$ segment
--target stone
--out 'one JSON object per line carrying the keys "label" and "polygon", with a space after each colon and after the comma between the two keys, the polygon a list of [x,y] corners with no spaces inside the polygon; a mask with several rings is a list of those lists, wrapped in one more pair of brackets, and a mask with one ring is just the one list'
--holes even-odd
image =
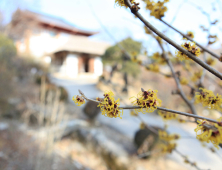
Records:
{"label": "stone", "polygon": [[[150,130],[146,128],[145,129],[141,129],[136,132],[134,138],[134,142],[138,150],[137,149],[138,154],[141,154],[151,151],[157,143],[158,141],[158,135],[157,135]],[[156,127],[152,127],[157,130],[161,128]],[[144,158],[148,158],[148,156],[143,156],[145,157],[141,157]]]}
{"label": "stone", "polygon": [[90,101],[88,101],[85,106],[83,112],[84,110],[84,113],[87,117],[88,118],[91,120],[94,120],[100,112],[100,108],[96,106],[98,105],[98,104],[94,102]]}

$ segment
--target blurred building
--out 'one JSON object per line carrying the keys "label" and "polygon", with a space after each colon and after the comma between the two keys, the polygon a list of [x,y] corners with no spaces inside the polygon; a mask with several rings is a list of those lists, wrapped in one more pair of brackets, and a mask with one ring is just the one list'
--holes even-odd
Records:
{"label": "blurred building", "polygon": [[105,51],[109,46],[109,44],[103,42],[93,41],[89,39],[89,37],[98,33],[92,32],[79,29],[68,23],[63,20],[49,16],[36,13],[29,11],[25,11],[17,10],[14,14],[11,22],[9,26],[10,34],[15,40],[16,46],[18,51],[21,55],[30,57],[41,61],[50,65],[51,71],[58,74],[61,76],[67,76],[71,78],[75,78],[82,75],[94,76],[96,77],[100,76],[103,72],[103,67],[102,62],[100,57]]}

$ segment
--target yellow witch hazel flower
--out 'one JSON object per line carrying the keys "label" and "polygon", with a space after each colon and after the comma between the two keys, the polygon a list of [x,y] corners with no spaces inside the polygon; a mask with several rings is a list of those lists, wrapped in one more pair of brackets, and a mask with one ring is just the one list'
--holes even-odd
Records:
{"label": "yellow witch hazel flower", "polygon": [[142,64],[142,59],[141,61],[138,57],[138,53],[136,52],[132,52],[131,55],[132,55],[131,60],[135,63]]}
{"label": "yellow witch hazel flower", "polygon": [[149,0],[144,0],[144,1],[146,4],[146,9],[149,9],[151,11],[150,14],[150,15],[155,17],[155,18],[159,19],[165,15],[163,14],[167,11],[167,7],[165,6],[164,6],[167,1],[168,3],[168,0],[164,0],[163,2],[158,1],[157,3],[153,1]]}
{"label": "yellow witch hazel flower", "polygon": [[162,2],[158,1],[157,3],[151,0],[144,0],[144,1],[146,4],[146,9],[149,9],[151,11],[150,14],[150,15],[155,17],[155,18],[159,19],[165,15],[163,14],[167,11],[167,7],[165,5],[164,7],[165,3],[169,2],[169,0],[165,0]]}
{"label": "yellow witch hazel flower", "polygon": [[[187,50],[194,55],[198,57],[200,54],[201,53],[199,47],[198,49],[196,45],[193,41],[192,43],[190,42],[187,43],[187,42],[184,43],[180,46]],[[179,60],[183,61],[184,60],[191,60],[187,55],[182,52],[177,50],[175,53],[176,55],[179,59]]]}
{"label": "yellow witch hazel flower", "polygon": [[142,122],[140,124],[140,128],[141,130],[146,128],[146,124]]}
{"label": "yellow witch hazel flower", "polygon": [[146,9],[152,10],[152,9],[154,6],[155,2],[150,0],[144,0],[144,1],[146,4]]}
{"label": "yellow witch hazel flower", "polygon": [[212,66],[216,64],[216,61],[210,57],[208,57],[206,61],[207,64]]}
{"label": "yellow witch hazel flower", "polygon": [[165,131],[160,130],[158,131],[159,137],[160,139],[168,142],[179,139],[181,137],[177,134],[169,134]]}
{"label": "yellow witch hazel flower", "polygon": [[[115,3],[119,6],[123,6],[127,8],[128,7],[125,3],[124,0],[115,0]],[[135,0],[130,0],[131,3],[135,2],[133,1]]]}
{"label": "yellow witch hazel flower", "polygon": [[137,99],[132,102],[133,104],[141,107],[141,109],[135,109],[135,112],[142,112],[144,114],[147,112],[152,112],[157,109],[158,106],[161,106],[162,101],[161,100],[157,98],[157,92],[159,91],[155,90],[150,90],[150,89],[146,91],[145,92],[142,88],[142,91],[137,94],[137,97],[132,97],[130,98],[135,98]]}
{"label": "yellow witch hazel flower", "polygon": [[159,52],[157,52],[153,54],[151,58],[154,60],[159,60],[157,59],[161,58],[161,56]]}
{"label": "yellow witch hazel flower", "polygon": [[172,153],[172,152],[176,147],[177,146],[176,143],[169,143],[163,144],[165,143],[161,144],[160,145],[160,146],[162,153]]}
{"label": "yellow witch hazel flower", "polygon": [[158,114],[160,115],[163,120],[169,120],[176,119],[178,115],[170,112],[166,112],[164,111],[158,110]]}
{"label": "yellow witch hazel flower", "polygon": [[202,69],[201,71],[198,71],[193,74],[191,78],[191,81],[195,82],[200,79],[203,73]]}
{"label": "yellow witch hazel flower", "polygon": [[153,72],[159,72],[159,66],[156,64],[150,64],[146,66],[146,69]]}
{"label": "yellow witch hazel flower", "polygon": [[189,80],[184,77],[183,77],[181,78],[180,79],[180,84],[185,85],[187,85],[189,81],[187,81]]}
{"label": "yellow witch hazel flower", "polygon": [[194,37],[194,33],[192,31],[188,31],[186,35],[189,37],[193,39]]}
{"label": "yellow witch hazel flower", "polygon": [[[205,120],[197,120],[198,124],[194,131],[196,132],[196,138],[203,142],[204,141],[208,143],[211,142],[218,150],[219,148],[218,144],[222,144],[222,121],[221,123],[222,118],[221,116],[218,120],[217,118],[218,123],[215,123],[212,125]],[[207,128],[210,127],[212,128]]]}
{"label": "yellow witch hazel flower", "polygon": [[159,139],[163,141],[164,141],[164,143],[160,145],[160,149],[161,148],[163,153],[171,153],[176,147],[177,146],[175,142],[174,144],[174,140],[177,140],[181,137],[177,134],[169,134],[165,131],[160,130],[158,131],[159,137]]}
{"label": "yellow witch hazel flower", "polygon": [[164,57],[158,52],[157,52],[153,54],[151,58],[151,59],[155,60],[155,63],[157,63],[161,65],[167,64],[166,63],[166,61]]}
{"label": "yellow witch hazel flower", "polygon": [[179,123],[185,123],[187,121],[183,119],[178,117],[177,120]]}
{"label": "yellow witch hazel flower", "polygon": [[104,93],[104,97],[103,101],[100,101],[102,102],[98,104],[98,107],[100,107],[102,112],[102,116],[103,115],[107,117],[113,118],[117,118],[118,117],[122,119],[121,114],[122,112],[123,111],[118,108],[120,104],[119,103],[119,99],[115,100],[113,96],[114,96],[113,92],[112,91],[108,91]]}
{"label": "yellow witch hazel flower", "polygon": [[73,96],[72,100],[74,101],[77,106],[80,106],[85,103],[85,101],[83,97],[78,95],[74,95],[76,96]]}
{"label": "yellow witch hazel flower", "polygon": [[207,106],[209,110],[210,109],[216,109],[220,110],[222,105],[222,96],[218,94],[216,95],[211,91],[203,88],[199,88],[200,92],[197,92],[195,95],[195,101],[198,105],[198,103],[202,103],[202,104],[204,107]]}

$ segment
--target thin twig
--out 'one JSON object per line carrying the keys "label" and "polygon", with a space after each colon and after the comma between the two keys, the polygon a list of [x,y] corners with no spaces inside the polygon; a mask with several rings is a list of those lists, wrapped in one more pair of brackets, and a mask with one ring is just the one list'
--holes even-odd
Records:
{"label": "thin twig", "polygon": [[86,0],[86,1],[88,4],[90,8],[93,15],[97,21],[103,29],[108,35],[116,44],[122,51],[125,55],[124,57],[127,57],[124,59],[131,60],[131,58],[129,54],[124,48],[112,35],[101,21],[98,17],[93,9],[91,4],[90,1],[91,0]]}
{"label": "thin twig", "polygon": [[187,159],[188,158],[176,149],[174,151],[182,157],[189,162],[189,164],[196,168],[197,170],[201,170],[196,164],[195,162],[192,162]]}
{"label": "thin twig", "polygon": [[[195,118],[200,119],[206,120],[211,122],[218,123],[218,121],[216,121],[216,120],[204,117],[192,114],[179,111],[174,110],[161,107],[157,107],[158,110],[162,110],[163,111],[175,113],[177,114],[186,116]],[[141,107],[139,106],[127,106],[123,107],[119,107],[119,109],[141,109]]]}

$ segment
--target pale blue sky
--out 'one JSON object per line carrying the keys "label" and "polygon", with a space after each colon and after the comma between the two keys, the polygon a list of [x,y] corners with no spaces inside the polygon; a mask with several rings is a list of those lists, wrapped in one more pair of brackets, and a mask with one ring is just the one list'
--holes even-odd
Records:
{"label": "pale blue sky", "polygon": [[[92,38],[105,41],[112,43],[115,43],[105,32],[94,15],[96,15],[106,28],[113,36],[117,40],[119,41],[129,36],[144,43],[146,45],[154,44],[150,37],[144,34],[143,25],[137,18],[136,20],[131,13],[123,7],[122,8],[118,7],[114,4],[114,0],[1,0],[0,5],[0,9],[7,12],[7,14],[14,10],[16,6],[29,9],[38,12],[58,17],[63,19],[75,25],[80,28],[83,28],[87,30],[100,31],[100,33]],[[196,40],[204,45],[206,44],[206,33],[203,33],[199,27],[201,25],[208,26],[209,22],[205,16],[190,3],[193,3],[201,7],[206,11],[210,13],[212,21],[222,18],[222,4],[221,0],[171,0],[167,4],[168,10],[164,19],[169,23],[172,21],[180,4],[184,3],[172,25],[184,32],[191,30],[194,31]],[[149,12],[145,11],[145,7],[141,4],[141,8],[140,12],[155,26],[160,30],[165,30],[166,26],[154,18],[149,16]],[[221,47],[222,39],[222,21],[217,24],[221,29],[220,31],[217,26],[211,30],[212,34],[217,33],[221,41],[214,45],[217,49]],[[167,34],[170,38],[174,39],[180,44],[181,36],[173,31],[169,29]],[[217,10],[216,12],[212,12],[212,2]],[[151,48],[151,52],[155,51],[155,48]]]}

